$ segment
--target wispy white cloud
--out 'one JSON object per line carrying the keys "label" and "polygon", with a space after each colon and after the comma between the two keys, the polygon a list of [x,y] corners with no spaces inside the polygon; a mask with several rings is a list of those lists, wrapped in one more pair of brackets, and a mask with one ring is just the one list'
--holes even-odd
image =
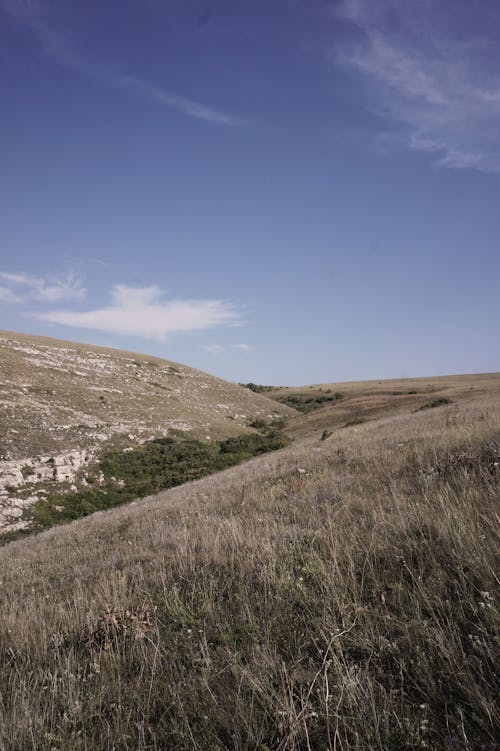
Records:
{"label": "wispy white cloud", "polygon": [[194,118],[217,124],[229,126],[241,126],[246,125],[247,121],[208,106],[202,103],[166,92],[159,86],[132,76],[120,76],[100,71],[95,76],[114,86],[130,90],[149,100],[176,110]]}
{"label": "wispy white cloud", "polygon": [[206,345],[202,345],[202,349],[206,351],[215,356],[225,353],[228,350],[223,345],[217,344],[208,344]]}
{"label": "wispy white cloud", "polygon": [[0,286],[0,302],[11,304],[19,304],[23,302],[23,298],[8,287]]}
{"label": "wispy white cloud", "polygon": [[136,287],[117,285],[112,288],[110,304],[105,307],[86,311],[56,310],[32,313],[31,315],[39,320],[77,328],[91,329],[108,333],[133,336],[162,341],[170,334],[205,330],[223,326],[239,325],[242,321],[241,311],[233,304],[220,300],[165,300],[163,291],[158,286]]}
{"label": "wispy white cloud", "polygon": [[85,298],[86,292],[81,276],[72,270],[60,276],[48,279],[22,272],[16,273],[0,272],[0,279],[10,287],[3,287],[4,292],[0,297],[5,302],[17,303],[32,300],[43,303],[52,303],[68,300],[81,301]]}
{"label": "wispy white cloud", "polygon": [[130,91],[148,100],[199,120],[227,126],[242,126],[248,124],[245,120],[198,101],[171,93],[154,83],[129,75],[125,75],[100,64],[91,61],[77,50],[73,44],[52,26],[47,7],[35,0],[0,0],[0,9],[31,30],[39,42],[42,52],[63,67],[73,69],[106,85]]}
{"label": "wispy white cloud", "polygon": [[[500,30],[498,15],[492,17],[488,32],[488,19],[484,19],[482,36],[477,38],[458,33],[449,18],[449,6],[442,10],[437,2],[416,3],[412,0],[345,0],[335,10],[343,19],[352,23],[359,33],[335,49],[336,61],[370,78],[374,107],[377,112],[407,127],[406,144],[409,148],[436,154],[436,163],[444,167],[477,169],[484,171],[500,171],[500,143],[498,125],[500,114],[500,70],[494,54]],[[383,135],[384,149],[388,148],[390,138],[387,133]],[[394,138],[396,145],[401,142],[400,133]]]}
{"label": "wispy white cloud", "polygon": [[223,354],[232,351],[238,351],[248,353],[254,351],[255,347],[252,345],[243,343],[239,343],[227,345],[215,344],[210,344],[202,345],[201,348],[215,356]]}

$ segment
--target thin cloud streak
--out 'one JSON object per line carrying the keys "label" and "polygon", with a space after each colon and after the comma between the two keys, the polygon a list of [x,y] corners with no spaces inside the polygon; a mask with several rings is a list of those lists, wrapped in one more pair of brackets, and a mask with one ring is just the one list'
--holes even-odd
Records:
{"label": "thin cloud streak", "polygon": [[176,110],[194,118],[217,124],[236,127],[247,125],[247,121],[227,114],[195,101],[165,92],[161,87],[146,81],[130,76],[117,76],[107,73],[103,79],[101,70],[96,76],[112,85],[130,90],[149,100]]}
{"label": "thin cloud streak", "polygon": [[43,303],[53,303],[67,300],[82,301],[87,294],[81,276],[72,270],[63,275],[50,280],[23,272],[16,273],[0,272],[0,279],[9,284],[9,288],[3,288],[4,292],[0,297],[5,302],[17,303],[32,300]]}
{"label": "thin cloud streak", "polygon": [[255,347],[252,345],[243,343],[231,344],[227,346],[215,343],[211,344],[201,345],[201,348],[206,351],[215,356],[216,356],[233,351],[238,351],[242,352],[247,353],[254,351]]}
{"label": "thin cloud streak", "polygon": [[[500,148],[498,126],[500,115],[500,73],[485,63],[492,44],[491,40],[483,39],[464,41],[452,37],[433,12],[432,3],[417,7],[406,0],[396,4],[390,0],[374,3],[370,0],[345,0],[337,9],[337,14],[354,25],[361,34],[358,40],[341,45],[334,55],[337,62],[362,74],[376,83],[375,94],[384,115],[405,125],[410,130],[405,143],[411,149],[438,155],[437,165],[450,168],[470,168],[491,172],[500,172]],[[387,149],[389,137],[385,133],[384,144]],[[395,143],[400,140],[396,134]]]}
{"label": "thin cloud streak", "polygon": [[151,102],[159,104],[199,120],[231,127],[245,126],[249,123],[244,118],[239,118],[197,101],[170,93],[154,83],[132,76],[119,74],[104,66],[92,63],[77,53],[57,31],[45,20],[47,13],[46,8],[39,3],[28,0],[0,0],[0,9],[31,30],[40,43],[42,52],[63,67],[75,70],[106,85],[130,91]]}
{"label": "thin cloud streak", "polygon": [[209,344],[207,345],[202,345],[202,349],[215,356],[225,353],[227,348],[222,345],[216,344]]}
{"label": "thin cloud streak", "polygon": [[58,310],[30,313],[33,318],[43,321],[78,328],[91,329],[107,333],[134,336],[163,342],[169,334],[185,333],[210,329],[223,326],[233,326],[242,324],[241,312],[233,304],[220,300],[165,300],[163,291],[158,286],[138,287],[131,287],[124,285],[115,285],[111,291],[111,301],[107,307],[85,311]]}
{"label": "thin cloud streak", "polygon": [[23,298],[17,294],[9,288],[0,285],[0,302],[11,304],[19,304],[23,302]]}

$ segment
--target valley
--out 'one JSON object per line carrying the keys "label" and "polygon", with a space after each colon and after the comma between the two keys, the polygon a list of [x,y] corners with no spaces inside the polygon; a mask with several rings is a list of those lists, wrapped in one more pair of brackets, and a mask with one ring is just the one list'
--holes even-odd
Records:
{"label": "valley", "polygon": [[[236,450],[239,463],[168,489],[80,516],[0,547],[0,750],[11,751],[32,747],[45,751],[188,749],[302,751],[319,749],[397,751],[494,749],[500,720],[497,707],[498,587],[495,565],[499,545],[500,457],[500,374],[488,374],[268,389],[263,395],[176,366],[191,384],[208,383],[217,401],[189,411],[190,432],[144,420],[133,429],[142,442],[110,440],[102,474],[153,484],[171,460],[170,440],[179,452],[188,443],[203,462]],[[259,442],[290,435],[290,443],[250,458]],[[86,395],[95,384],[120,389],[119,381],[86,378]],[[61,456],[66,448],[55,427],[48,437]],[[9,432],[11,455],[24,438]],[[127,419],[140,419],[140,409],[133,399]],[[57,516],[49,497],[37,507]],[[22,397],[14,390],[17,414],[22,414]],[[119,353],[126,374],[132,357]],[[152,398],[140,379],[141,399]],[[42,430],[30,440],[41,449]],[[56,383],[41,370],[47,389]],[[126,423],[114,402],[114,419]],[[205,439],[217,435],[217,447]],[[64,373],[66,394],[71,381]]]}

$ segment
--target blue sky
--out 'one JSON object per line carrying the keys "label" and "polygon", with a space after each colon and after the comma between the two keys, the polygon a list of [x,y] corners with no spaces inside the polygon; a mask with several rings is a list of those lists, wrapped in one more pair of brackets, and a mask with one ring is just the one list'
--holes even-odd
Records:
{"label": "blue sky", "polygon": [[494,0],[288,0],[148,0],[99,3],[92,0],[0,0],[0,327],[146,352],[192,365],[232,380],[285,384],[500,370],[500,5]]}

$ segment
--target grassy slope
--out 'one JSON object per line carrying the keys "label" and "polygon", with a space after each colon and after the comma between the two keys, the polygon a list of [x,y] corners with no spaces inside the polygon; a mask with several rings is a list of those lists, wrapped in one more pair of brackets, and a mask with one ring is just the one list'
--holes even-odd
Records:
{"label": "grassy slope", "polygon": [[170,428],[188,430],[191,436],[198,438],[224,438],[245,432],[248,419],[267,418],[271,410],[283,415],[292,411],[248,390],[198,370],[162,359],[119,350],[9,332],[0,331],[0,397],[3,407],[0,414],[0,455],[15,459],[76,448],[131,444],[130,433],[138,440],[159,436]]}
{"label": "grassy slope", "polygon": [[413,413],[414,403],[392,409],[378,420],[336,431],[326,442],[318,439],[319,424],[296,426],[304,437],[293,446],[227,471],[0,549],[2,605],[0,617],[0,749],[107,749],[143,751],[147,749],[315,749],[399,751],[403,749],[493,749],[499,725],[494,667],[498,646],[497,597],[493,560],[498,548],[500,413],[498,377],[488,376],[454,393],[454,405]]}
{"label": "grassy slope", "polygon": [[[288,423],[287,432],[294,437],[307,436],[315,431],[334,430],[343,426],[348,422],[372,420],[383,416],[405,414],[440,398],[445,398],[455,403],[485,395],[500,399],[500,375],[490,374],[468,375],[358,382],[348,382],[284,388],[266,391],[264,395],[279,400],[296,397],[304,402],[307,410],[308,400],[325,399],[333,399],[317,407],[313,400],[312,407],[316,406],[309,414],[297,416]],[[342,395],[342,399],[335,398],[336,395]]]}
{"label": "grassy slope", "polygon": [[5,532],[0,535],[0,544],[4,544],[58,525],[71,522],[99,511],[106,510],[213,473],[230,467],[256,456],[285,447],[291,440],[282,432],[270,430],[263,434],[245,434],[217,442],[202,442],[191,438],[177,437],[158,438],[144,444],[132,451],[114,451],[104,454],[96,472],[102,472],[102,482],[94,482],[74,491],[59,492],[55,489],[32,505],[25,508],[22,519],[25,523],[23,527]]}

